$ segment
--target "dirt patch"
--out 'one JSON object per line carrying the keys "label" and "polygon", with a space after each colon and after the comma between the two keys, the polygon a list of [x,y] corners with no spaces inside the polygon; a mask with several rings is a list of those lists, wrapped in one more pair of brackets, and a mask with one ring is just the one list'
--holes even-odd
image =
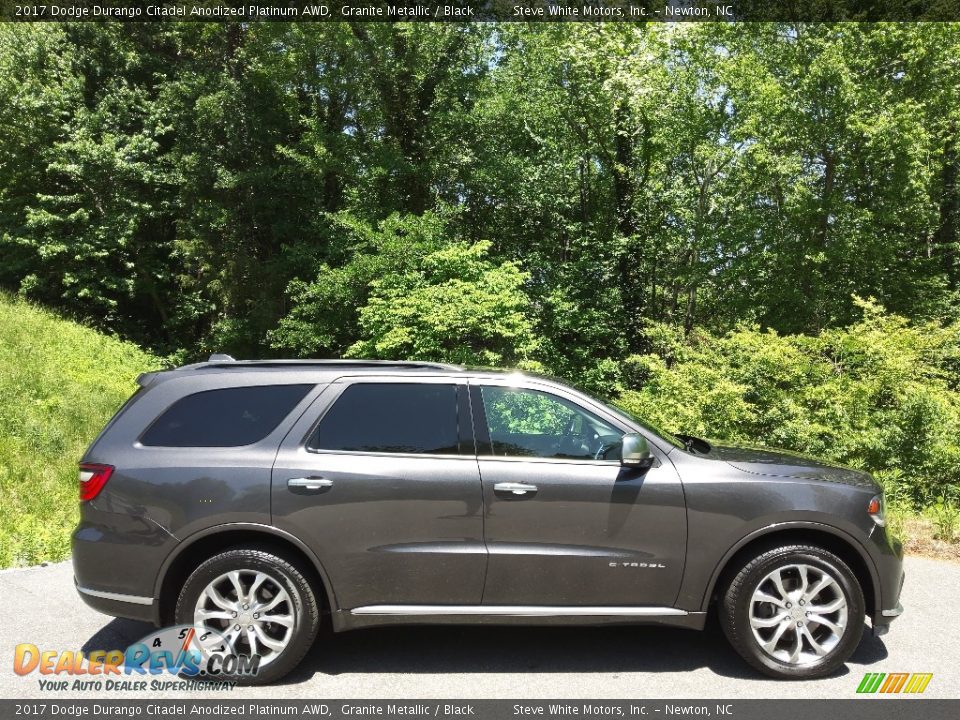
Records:
{"label": "dirt patch", "polygon": [[908,555],[921,556],[941,560],[946,560],[960,563],[960,541],[949,542],[935,538],[936,528],[930,519],[920,516],[904,518],[902,522],[905,550]]}

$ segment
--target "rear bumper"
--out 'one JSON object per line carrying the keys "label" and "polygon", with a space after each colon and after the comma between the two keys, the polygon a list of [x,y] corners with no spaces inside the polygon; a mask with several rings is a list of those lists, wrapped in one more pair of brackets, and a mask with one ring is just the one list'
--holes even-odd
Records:
{"label": "rear bumper", "polygon": [[81,586],[75,578],[75,587],[82,600],[90,607],[99,612],[110,616],[131,619],[156,624],[157,619],[156,604],[153,598],[122,594],[109,592]]}
{"label": "rear bumper", "polygon": [[159,605],[154,598],[156,581],[161,563],[176,542],[174,538],[150,521],[132,515],[103,512],[91,505],[83,509],[85,514],[93,516],[94,520],[82,519],[72,535],[72,556],[74,583],[79,595],[88,606],[107,615],[156,623],[159,615]]}

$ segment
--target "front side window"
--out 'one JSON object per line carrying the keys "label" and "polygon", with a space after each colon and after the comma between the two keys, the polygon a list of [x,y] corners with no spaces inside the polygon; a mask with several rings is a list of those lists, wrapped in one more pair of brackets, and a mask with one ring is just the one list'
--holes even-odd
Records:
{"label": "front side window", "polygon": [[623,434],[619,429],[566,399],[536,390],[494,386],[481,387],[481,393],[490,439],[491,451],[494,456],[518,456],[547,458],[619,461],[619,444]]}
{"label": "front side window", "polygon": [[233,447],[247,445],[260,441],[269,435],[314,386],[307,384],[223,388],[200,392],[183,397],[168,408],[143,434],[140,442],[146,446],[185,447]]}
{"label": "front side window", "polygon": [[308,444],[309,448],[316,450],[374,452],[421,454],[456,454],[458,450],[457,399],[456,385],[451,384],[415,383],[358,383],[347,387],[324,416]]}

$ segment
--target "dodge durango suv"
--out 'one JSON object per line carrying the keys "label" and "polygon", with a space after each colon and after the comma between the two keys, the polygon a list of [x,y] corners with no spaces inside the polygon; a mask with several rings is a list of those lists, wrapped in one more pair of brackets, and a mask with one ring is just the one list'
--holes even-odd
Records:
{"label": "dodge durango suv", "polygon": [[831,673],[844,663],[861,640],[866,616],[879,635],[901,611],[902,549],[885,531],[883,492],[868,474],[789,453],[722,445],[658,430],[640,419],[549,378],[421,362],[329,361],[239,361],[213,355],[211,361],[140,376],[138,389],[90,446],[80,465],[81,519],[72,537],[75,584],[86,604],[109,615],[213,631],[241,655],[259,656],[258,683],[274,682],[299,664],[325,621],[336,631],[399,623],[554,624],[648,623],[701,629],[713,608],[732,646],[754,669],[777,678],[809,678]]}

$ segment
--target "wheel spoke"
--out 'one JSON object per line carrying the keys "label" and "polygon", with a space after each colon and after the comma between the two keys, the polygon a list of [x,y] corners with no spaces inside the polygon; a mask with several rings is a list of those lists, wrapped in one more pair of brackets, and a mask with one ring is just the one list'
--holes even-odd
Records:
{"label": "wheel spoke", "polygon": [[800,627],[794,626],[795,644],[789,656],[789,662],[794,664],[798,662],[802,650],[803,638]]}
{"label": "wheel spoke", "polygon": [[808,602],[812,601],[816,597],[825,589],[834,583],[833,579],[827,575],[825,573],[821,578],[804,596],[804,600]]}
{"label": "wheel spoke", "polygon": [[827,649],[820,645],[806,626],[801,628],[803,636],[807,639],[817,656],[822,656],[827,653]]}
{"label": "wheel spoke", "polygon": [[247,628],[244,632],[250,647],[250,652],[251,656],[257,653],[257,639],[254,631],[249,628]]}
{"label": "wheel spoke", "polygon": [[234,613],[222,610],[212,610],[200,609],[194,614],[198,617],[204,620],[209,620],[218,619],[229,620],[233,619]]}
{"label": "wheel spoke", "polygon": [[285,593],[279,593],[272,598],[269,602],[259,607],[258,608],[259,612],[265,613],[275,608],[287,600]]}
{"label": "wheel spoke", "polygon": [[763,646],[768,652],[773,653],[777,645],[787,629],[791,627],[792,623],[788,620],[783,620],[777,627],[770,639],[763,644]]}
{"label": "wheel spoke", "polygon": [[798,565],[798,572],[800,576],[801,585],[800,586],[800,593],[801,597],[804,596],[809,586],[808,575],[808,570],[806,565]]}
{"label": "wheel spoke", "polygon": [[243,589],[239,571],[233,571],[228,574],[228,577],[237,595],[237,602],[243,604],[246,600],[246,595]]}
{"label": "wheel spoke", "polygon": [[239,638],[242,632],[238,630],[232,630],[224,638],[231,650],[235,652],[236,650],[236,642]]}
{"label": "wheel spoke", "polygon": [[789,595],[783,584],[782,570],[776,570],[770,577],[776,587],[780,597],[786,601],[788,599]]}
{"label": "wheel spoke", "polygon": [[294,624],[294,618],[290,615],[264,615],[262,614],[260,618],[262,622],[266,622],[275,623],[283,626],[292,628]]}
{"label": "wheel spoke", "polygon": [[236,603],[223,597],[217,589],[211,584],[205,589],[204,594],[207,597],[216,605],[222,609],[231,612],[237,610]]}
{"label": "wheel spoke", "polygon": [[264,573],[258,572],[246,595],[250,601],[256,601],[256,594],[259,588],[268,578]]}
{"label": "wheel spoke", "polygon": [[808,610],[813,613],[820,614],[829,614],[838,611],[846,606],[846,602],[842,596],[825,605],[812,605],[808,606]]}
{"label": "wheel spoke", "polygon": [[759,590],[753,594],[752,602],[765,602],[774,604],[780,607],[785,607],[785,601]]}
{"label": "wheel spoke", "polygon": [[756,628],[768,628],[776,626],[788,618],[785,614],[779,614],[771,618],[761,618],[751,617],[751,625]]}
{"label": "wheel spoke", "polygon": [[811,614],[809,618],[809,622],[815,623],[820,625],[824,625],[837,635],[841,634],[842,628],[837,624],[819,614]]}
{"label": "wheel spoke", "polygon": [[285,648],[285,642],[271,638],[265,634],[260,627],[254,625],[254,632],[259,640],[266,646],[272,650],[279,652]]}

